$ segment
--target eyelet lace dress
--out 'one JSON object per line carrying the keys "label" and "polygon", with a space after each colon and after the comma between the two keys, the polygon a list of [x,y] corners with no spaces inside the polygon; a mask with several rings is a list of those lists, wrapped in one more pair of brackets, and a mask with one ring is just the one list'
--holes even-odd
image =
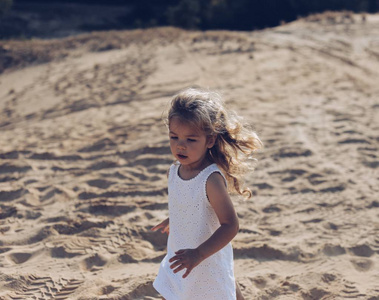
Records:
{"label": "eyelet lace dress", "polygon": [[175,251],[182,249],[194,249],[204,242],[217,230],[220,225],[216,214],[208,200],[206,193],[206,183],[208,178],[212,173],[217,172],[223,175],[217,165],[213,164],[205,168],[195,177],[189,180],[184,180],[179,177],[178,172],[180,164],[173,164],[170,168],[168,182],[168,198],[170,231],[167,244],[167,254],[162,261],[156,278],[153,284],[154,288],[167,300],[236,300],[235,283],[233,268],[233,251],[230,243],[195,267],[186,278],[181,278],[187,269],[182,270],[175,274],[170,267],[169,259],[175,255]]}

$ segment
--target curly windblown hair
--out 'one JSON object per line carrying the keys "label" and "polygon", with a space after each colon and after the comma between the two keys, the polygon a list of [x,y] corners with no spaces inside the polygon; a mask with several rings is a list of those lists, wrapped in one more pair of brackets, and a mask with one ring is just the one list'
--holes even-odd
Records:
{"label": "curly windblown hair", "polygon": [[223,104],[221,97],[218,93],[201,89],[189,88],[180,92],[173,97],[167,117],[166,124],[169,125],[172,118],[177,117],[182,121],[204,132],[208,137],[212,136],[216,137],[214,145],[207,154],[209,160],[217,164],[223,172],[232,190],[236,191],[237,193],[251,197],[251,193],[250,189],[241,186],[241,176],[253,168],[251,154],[264,146],[257,135],[247,124],[243,124],[241,118],[235,114],[226,110]]}

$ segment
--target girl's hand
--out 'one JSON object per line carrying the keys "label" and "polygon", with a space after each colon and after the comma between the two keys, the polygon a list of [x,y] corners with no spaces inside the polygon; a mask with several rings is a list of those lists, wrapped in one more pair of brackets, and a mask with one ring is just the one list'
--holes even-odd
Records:
{"label": "girl's hand", "polygon": [[186,278],[195,267],[200,264],[203,259],[202,259],[198,250],[196,249],[182,249],[184,250],[179,250],[175,252],[176,255],[172,257],[169,261],[170,263],[173,262],[169,268],[174,269],[173,272],[176,273],[186,268],[186,271],[182,277],[182,278]]}
{"label": "girl's hand", "polygon": [[154,231],[158,231],[156,230],[161,229],[162,234],[163,233],[167,233],[168,236],[169,234],[169,218],[166,219],[157,225],[152,228],[151,230]]}

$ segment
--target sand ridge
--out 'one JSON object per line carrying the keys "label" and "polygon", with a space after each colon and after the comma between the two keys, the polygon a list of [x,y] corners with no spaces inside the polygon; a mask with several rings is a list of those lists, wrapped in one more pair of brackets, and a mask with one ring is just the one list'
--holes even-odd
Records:
{"label": "sand ridge", "polygon": [[[198,85],[220,90],[229,106],[253,124],[265,145],[255,172],[245,177],[253,192],[253,199],[245,201],[233,195],[241,229],[234,242],[236,276],[246,299],[379,299],[379,231],[378,172],[379,16],[369,15],[364,23],[357,14],[353,22],[334,19],[301,20],[275,28],[252,32],[200,32],[166,28],[119,32],[99,33],[49,41],[1,42],[11,62],[0,76],[0,297],[6,299],[160,299],[151,285],[165,252],[166,236],[150,231],[151,227],[167,217],[167,170],[172,160],[162,114],[171,96],[184,87]],[[25,54],[42,59],[25,64]],[[42,57],[44,49],[50,51],[48,57]]]}

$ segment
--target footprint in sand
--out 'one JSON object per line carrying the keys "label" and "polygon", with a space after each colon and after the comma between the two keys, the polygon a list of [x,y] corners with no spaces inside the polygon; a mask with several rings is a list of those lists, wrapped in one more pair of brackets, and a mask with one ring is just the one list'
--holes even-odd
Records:
{"label": "footprint in sand", "polygon": [[326,244],[323,248],[323,253],[328,256],[335,256],[342,255],[346,253],[346,250],[342,247],[339,245]]}
{"label": "footprint in sand", "polygon": [[257,288],[262,289],[266,288],[267,282],[265,278],[261,276],[257,276],[257,277],[251,279],[251,280]]}
{"label": "footprint in sand", "polygon": [[[316,299],[324,299],[328,298],[327,295],[329,295],[331,293],[327,291],[320,288],[313,288],[306,292],[303,292],[302,295],[303,299],[309,300]],[[326,297],[327,298],[323,298],[325,295]]]}
{"label": "footprint in sand", "polygon": [[358,298],[362,299],[365,295],[360,293],[359,291],[353,282],[347,281],[345,281],[343,285],[344,285],[344,288],[342,290],[340,295],[344,298],[342,299],[351,298]]}
{"label": "footprint in sand", "polygon": [[350,260],[353,266],[357,271],[364,272],[368,271],[373,268],[374,264],[372,260],[370,259],[362,258],[358,258],[356,259],[352,259]]}
{"label": "footprint in sand", "polygon": [[78,150],[78,152],[93,152],[109,150],[113,150],[117,145],[114,141],[108,138],[103,138],[105,139],[101,139],[92,144],[92,145],[84,147]]}
{"label": "footprint in sand", "polygon": [[110,187],[111,185],[116,184],[116,182],[100,179],[96,179],[87,181],[87,182],[88,185],[102,189],[106,189]]}
{"label": "footprint in sand", "polygon": [[108,258],[102,255],[98,254],[94,254],[84,259],[81,263],[81,268],[86,271],[92,271],[90,272],[96,271],[100,269],[105,266],[108,262]]}
{"label": "footprint in sand", "polygon": [[9,202],[19,198],[28,193],[26,189],[20,188],[21,189],[17,189],[8,191],[0,191],[0,201],[5,201]]}
{"label": "footprint in sand", "polygon": [[97,199],[87,202],[81,203],[77,205],[77,211],[85,212],[89,212],[93,215],[101,215],[115,217],[130,213],[136,209],[136,204],[125,204],[125,202],[121,200],[106,199],[102,199],[96,200]]}
{"label": "footprint in sand", "polygon": [[24,263],[29,260],[32,256],[32,253],[22,252],[19,253],[15,252],[17,253],[12,253],[7,255],[7,256],[12,262],[16,264],[20,264]]}
{"label": "footprint in sand", "polygon": [[367,245],[365,244],[361,244],[363,245],[354,246],[356,247],[349,248],[349,251],[354,255],[362,257],[371,257],[375,252]]}
{"label": "footprint in sand", "polygon": [[82,255],[86,252],[75,249],[73,252],[68,246],[64,245],[65,246],[53,247],[51,250],[51,257],[58,258],[71,258],[80,255]]}
{"label": "footprint in sand", "polygon": [[32,168],[28,165],[22,165],[10,163],[5,163],[0,165],[0,174],[13,173],[25,173],[30,170],[32,170]]}

